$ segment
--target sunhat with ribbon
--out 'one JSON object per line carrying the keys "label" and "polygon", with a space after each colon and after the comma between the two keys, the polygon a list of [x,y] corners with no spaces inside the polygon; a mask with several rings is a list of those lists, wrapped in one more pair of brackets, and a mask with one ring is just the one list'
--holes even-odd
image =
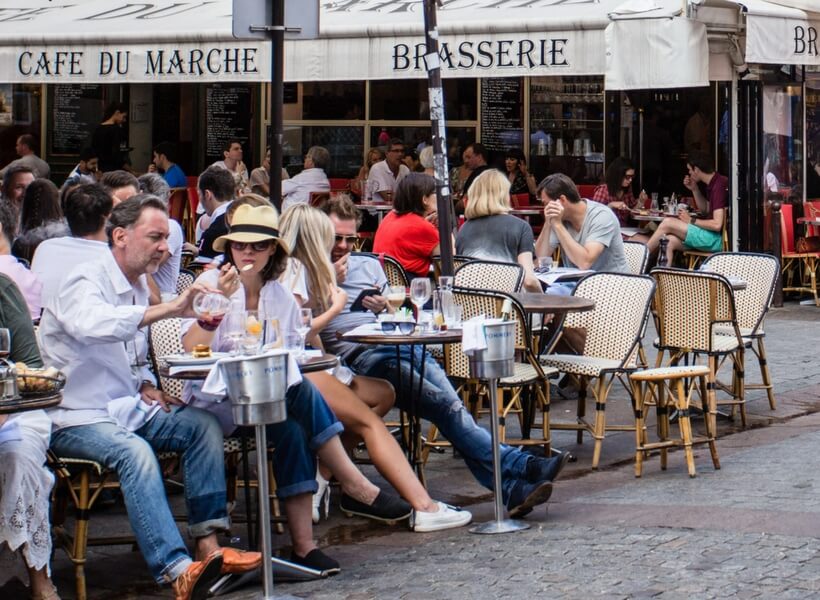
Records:
{"label": "sunhat with ribbon", "polygon": [[224,252],[228,241],[249,243],[273,240],[277,240],[278,244],[289,255],[290,250],[285,240],[281,239],[279,229],[279,218],[277,210],[270,206],[258,206],[242,205],[234,212],[229,232],[214,240],[213,247],[217,252]]}

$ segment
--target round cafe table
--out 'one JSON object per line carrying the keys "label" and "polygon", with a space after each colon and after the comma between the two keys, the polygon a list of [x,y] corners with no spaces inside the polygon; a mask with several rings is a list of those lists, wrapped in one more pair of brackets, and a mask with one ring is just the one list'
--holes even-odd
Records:
{"label": "round cafe table", "polygon": [[[304,360],[297,360],[300,370],[303,374],[330,369],[335,367],[338,363],[339,359],[336,355],[326,353],[320,356],[308,358]],[[160,362],[159,371],[160,377],[164,377],[182,380],[200,380],[206,377],[214,363],[204,366],[207,368],[195,369],[181,371],[171,374],[167,363]]]}
{"label": "round cafe table", "polygon": [[[418,415],[418,406],[421,397],[425,372],[425,362],[423,358],[427,345],[458,343],[462,340],[462,329],[448,329],[444,331],[432,332],[416,332],[407,335],[401,334],[364,333],[358,334],[338,332],[338,338],[345,341],[369,345],[393,345],[396,351],[396,388],[400,390],[407,389],[407,411],[409,426],[409,440],[406,448],[408,460],[416,471],[422,485],[426,486],[421,453],[422,448],[420,423]],[[401,365],[402,359],[400,346],[410,346],[409,379],[406,386],[402,380]],[[415,353],[416,346],[421,346],[422,361],[418,368],[418,376],[416,377]],[[417,379],[418,385],[413,384]]]}
{"label": "round cafe table", "polygon": [[62,392],[54,392],[28,396],[22,395],[16,398],[8,400],[0,401],[0,414],[11,414],[42,409],[52,408],[58,405],[62,402]]}

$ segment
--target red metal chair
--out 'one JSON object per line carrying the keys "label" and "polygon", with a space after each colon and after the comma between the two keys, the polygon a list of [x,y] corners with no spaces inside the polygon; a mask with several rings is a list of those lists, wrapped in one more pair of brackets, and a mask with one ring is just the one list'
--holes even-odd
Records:
{"label": "red metal chair", "polygon": [[820,307],[820,298],[818,298],[816,277],[820,252],[799,253],[796,251],[792,205],[784,202],[781,206],[781,247],[782,251],[781,262],[783,281],[783,292],[795,292],[802,293],[807,292],[812,294],[816,305]]}
{"label": "red metal chair", "polygon": [[514,194],[510,196],[512,208],[522,208],[530,206],[530,195],[527,193],[523,193],[521,194]]}
{"label": "red metal chair", "polygon": [[342,178],[329,178],[330,189],[331,193],[342,192],[346,192],[350,191],[350,180]]}
{"label": "red metal chair", "polygon": [[581,184],[577,186],[579,194],[582,198],[590,199],[593,197],[595,190],[597,186],[588,184]]}
{"label": "red metal chair", "polygon": [[181,224],[183,223],[185,215],[186,205],[188,201],[188,188],[181,187],[179,188],[172,188],[168,203],[169,217]]}

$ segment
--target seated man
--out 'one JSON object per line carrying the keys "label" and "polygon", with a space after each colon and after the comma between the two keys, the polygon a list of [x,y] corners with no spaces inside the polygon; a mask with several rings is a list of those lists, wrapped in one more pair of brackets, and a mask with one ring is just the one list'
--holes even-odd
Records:
{"label": "seated man", "polygon": [[112,197],[114,206],[138,193],[140,188],[137,178],[130,172],[123,170],[105,172],[101,179],[101,183],[108,191]]}
{"label": "seated man", "polygon": [[227,233],[228,229],[225,218],[225,214],[236,194],[234,179],[230,172],[223,168],[211,165],[199,177],[198,182],[199,206],[203,208],[205,213],[196,226],[204,230],[199,238],[199,256],[202,262],[207,262],[218,254],[213,247],[214,240]]}
{"label": "seated man", "polygon": [[330,183],[325,172],[330,162],[329,152],[325,148],[318,146],[312,146],[306,153],[304,161],[304,169],[298,174],[293,177],[282,182],[282,212],[290,206],[299,203],[309,203],[311,192],[330,192]]}
{"label": "seated man", "polygon": [[[356,344],[337,339],[337,333],[348,331],[362,324],[375,322],[377,313],[392,309],[383,295],[367,296],[363,302],[368,311],[351,312],[350,307],[362,290],[377,286],[384,289],[388,281],[377,259],[367,256],[351,256],[352,245],[356,238],[358,211],[349,198],[341,196],[329,201],[324,207],[335,227],[335,242],[331,257],[335,265],[337,280],[348,296],[345,308],[320,334],[327,351],[340,355],[354,371],[360,374],[389,380],[397,390],[397,406],[406,410],[409,402],[406,385],[401,386],[396,376],[396,352],[394,346]],[[423,387],[420,400],[420,416],[434,424],[459,452],[478,481],[491,490],[493,485],[492,444],[490,433],[477,425],[439,365],[429,354],[425,354]],[[552,491],[552,481],[566,464],[568,453],[545,460],[509,446],[503,446],[501,452],[502,478],[502,495],[511,517],[521,517],[532,511],[533,507],[548,501]],[[410,346],[400,346],[403,357],[401,379],[406,383],[411,376],[409,370]],[[419,379],[419,371],[411,375]]]}
{"label": "seated man", "polygon": [[68,176],[62,186],[69,186],[87,183],[95,183],[101,178],[102,174],[99,170],[99,160],[96,151],[92,148],[86,147],[81,150],[78,163]]}
{"label": "seated man", "polygon": [[537,256],[551,256],[557,244],[561,246],[564,265],[581,269],[608,272],[629,273],[618,219],[608,207],[597,202],[582,199],[573,181],[565,174],[557,173],[545,178],[538,186],[538,197],[544,205],[545,223],[535,245]]}
{"label": "seated man", "polygon": [[[654,253],[658,249],[661,238],[665,235],[668,240],[667,249],[667,264],[672,265],[675,250],[690,249],[708,252],[719,252],[722,248],[722,231],[724,222],[728,188],[728,178],[716,172],[712,159],[704,152],[691,152],[687,160],[688,174],[684,177],[683,184],[692,192],[698,212],[707,215],[703,218],[692,217],[685,206],[680,207],[677,217],[668,217],[663,220],[655,232],[646,242],[650,253]],[[701,188],[701,184],[705,186],[705,196]]]}
{"label": "seated man", "polygon": [[[146,368],[145,327],[165,317],[193,316],[192,300],[204,287],[195,285],[172,302],[148,307],[145,274],[154,272],[167,249],[168,219],[164,205],[155,197],[125,200],[112,211],[107,228],[111,250],[96,261],[80,265],[67,276],[58,294],[49,302],[42,318],[40,331],[45,363],[63,371],[67,378],[62,405],[49,411],[54,427],[51,446],[57,454],[96,461],[117,472],[132,528],[155,581],[172,583],[177,599],[201,598],[222,572],[240,573],[259,567],[262,555],[218,547],[217,533],[228,528],[222,437],[218,421],[205,411],[177,405],[181,402],[156,389]],[[155,451],[180,452],[184,469],[190,534],[195,538],[196,556],[192,560],[164,497],[163,475],[156,457]]]}
{"label": "seated man", "polygon": [[12,244],[17,228],[17,215],[9,205],[0,203],[0,272],[12,279],[24,296],[27,305],[32,319],[39,319],[41,310],[41,298],[42,284],[35,274],[15,257],[11,254]]}

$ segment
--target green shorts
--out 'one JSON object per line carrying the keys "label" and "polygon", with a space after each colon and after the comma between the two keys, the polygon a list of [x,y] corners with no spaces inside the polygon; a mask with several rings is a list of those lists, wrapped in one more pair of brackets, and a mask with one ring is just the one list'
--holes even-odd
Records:
{"label": "green shorts", "polygon": [[687,233],[684,242],[684,248],[710,252],[717,252],[722,250],[722,237],[720,232],[716,232],[698,227],[698,226],[689,224],[687,227]]}

